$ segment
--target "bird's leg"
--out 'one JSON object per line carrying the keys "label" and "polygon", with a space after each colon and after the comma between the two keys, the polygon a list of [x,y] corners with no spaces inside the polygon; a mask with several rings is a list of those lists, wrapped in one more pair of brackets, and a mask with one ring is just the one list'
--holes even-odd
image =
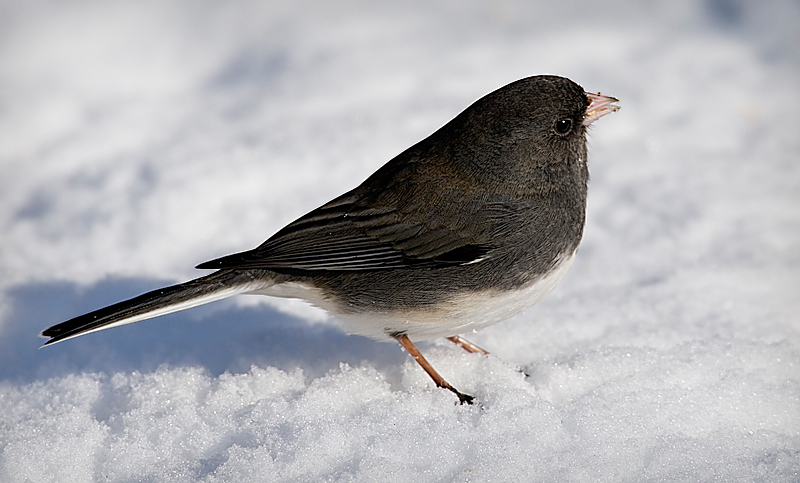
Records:
{"label": "bird's leg", "polygon": [[[454,336],[450,337],[447,337],[447,339],[456,344],[460,346],[465,350],[471,353],[476,353],[480,354],[489,355],[489,352],[482,348],[469,341],[458,336]],[[521,368],[516,371],[523,373],[526,378],[530,376]]]}
{"label": "bird's leg", "polygon": [[396,341],[408,352],[433,380],[437,386],[451,391],[457,395],[461,404],[465,403],[472,404],[473,397],[462,393],[457,390],[446,381],[432,366],[423,356],[406,334],[393,336]]}
{"label": "bird's leg", "polygon": [[476,353],[485,355],[489,355],[489,352],[469,341],[459,336],[450,336],[452,337],[447,337],[447,339],[463,348],[465,350],[471,353]]}
{"label": "bird's leg", "polygon": [[[489,355],[489,352],[473,343],[469,341],[458,336],[454,336],[450,337],[447,337],[447,339],[456,344],[460,346],[465,350],[471,353],[476,353],[485,355]],[[523,369],[518,369],[518,372],[524,373],[525,377],[530,377]]]}

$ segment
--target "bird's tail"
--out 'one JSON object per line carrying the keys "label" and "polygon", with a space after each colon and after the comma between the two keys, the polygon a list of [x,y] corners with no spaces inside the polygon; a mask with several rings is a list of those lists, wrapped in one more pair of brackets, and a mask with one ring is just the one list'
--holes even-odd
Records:
{"label": "bird's tail", "polygon": [[131,299],[114,304],[74,318],[44,330],[40,335],[49,339],[44,345],[48,345],[92,332],[140,321],[220,300],[234,295],[256,291],[271,285],[271,281],[254,279],[245,273],[221,270],[207,276],[179,284],[152,291]]}

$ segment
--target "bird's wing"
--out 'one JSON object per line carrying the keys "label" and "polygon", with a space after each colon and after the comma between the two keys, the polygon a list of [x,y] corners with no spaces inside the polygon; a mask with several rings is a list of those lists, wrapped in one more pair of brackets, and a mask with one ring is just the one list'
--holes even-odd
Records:
{"label": "bird's wing", "polygon": [[[355,190],[311,212],[290,224],[255,249],[227,256],[201,264],[197,268],[241,268],[348,271],[380,270],[419,267],[435,268],[473,263],[485,257],[492,247],[482,241],[481,228],[474,220],[474,209],[462,199],[454,200],[460,208],[458,216],[437,216],[441,204],[449,201],[439,199],[432,203],[419,199],[406,203],[376,203],[373,197],[368,203]],[[423,216],[419,216],[421,206],[428,206],[429,214],[422,210]]]}

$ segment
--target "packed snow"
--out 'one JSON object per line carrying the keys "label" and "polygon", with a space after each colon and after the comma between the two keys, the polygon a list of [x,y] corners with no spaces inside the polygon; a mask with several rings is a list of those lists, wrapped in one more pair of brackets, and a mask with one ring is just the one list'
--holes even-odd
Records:
{"label": "packed snow", "polygon": [[[3,2],[0,11],[0,482],[491,481],[800,481],[800,93],[800,4],[794,1],[528,2],[185,2]],[[464,405],[435,385],[399,346],[346,335],[324,313],[301,302],[246,296],[78,338],[39,350],[41,329],[96,308],[198,275],[196,263],[254,247],[289,222],[359,183],[383,163],[439,127],[482,95],[519,78],[546,73],[568,76],[588,90],[619,97],[622,110],[595,123],[590,134],[591,181],[585,237],[569,275],[545,301],[512,319],[466,337],[492,352],[490,356],[469,354],[444,340],[419,344],[424,354],[452,385],[476,397],[477,405]]]}

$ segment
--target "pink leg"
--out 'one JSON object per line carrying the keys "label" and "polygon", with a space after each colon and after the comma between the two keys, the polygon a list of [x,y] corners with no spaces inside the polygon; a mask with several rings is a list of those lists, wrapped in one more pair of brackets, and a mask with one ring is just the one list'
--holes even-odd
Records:
{"label": "pink leg", "polygon": [[478,346],[464,339],[459,336],[454,336],[450,337],[447,337],[447,339],[456,344],[460,346],[465,350],[471,353],[477,353],[487,355],[489,354],[489,352]]}
{"label": "pink leg", "polygon": [[416,361],[426,372],[433,380],[437,386],[451,391],[457,395],[461,403],[472,404],[473,397],[462,393],[457,390],[446,381],[432,366],[423,356],[418,349],[406,335],[403,335],[394,337],[398,342]]}

